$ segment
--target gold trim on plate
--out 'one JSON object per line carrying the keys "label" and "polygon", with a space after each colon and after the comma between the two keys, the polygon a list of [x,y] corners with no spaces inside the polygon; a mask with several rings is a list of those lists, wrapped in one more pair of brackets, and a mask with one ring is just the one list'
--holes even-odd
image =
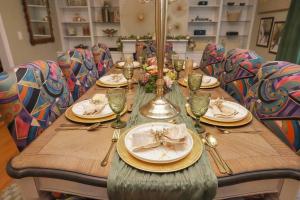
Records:
{"label": "gold trim on plate", "polygon": [[[248,112],[247,116],[243,119],[239,121],[233,122],[221,122],[208,119],[201,117],[200,120],[201,122],[206,123],[212,125],[226,127],[233,127],[245,125],[251,122],[253,118],[252,113],[248,111]],[[196,118],[193,114],[191,110],[189,105],[188,104],[185,106],[188,114],[189,115],[193,118],[195,119]]]}
{"label": "gold trim on plate", "polygon": [[[218,80],[217,83],[213,84],[214,85],[205,86],[201,86],[200,89],[210,89],[215,88],[220,86],[220,82]],[[180,78],[178,81],[178,83],[182,86],[187,87],[188,86],[186,80],[185,82],[184,78]]]}
{"label": "gold trim on plate", "polygon": [[101,87],[115,88],[116,87],[123,87],[128,85],[128,83],[116,84],[108,84],[104,83],[99,80],[97,80],[96,82],[96,86],[97,85]]}
{"label": "gold trim on plate", "polygon": [[197,134],[190,130],[187,131],[192,135],[193,141],[193,147],[190,153],[185,157],[178,161],[177,161],[170,163],[158,164],[145,162],[138,159],[134,157],[127,151],[124,140],[126,135],[133,127],[122,134],[119,139],[117,145],[117,151],[122,160],[129,165],[133,167],[144,171],[160,173],[165,173],[178,171],[186,168],[192,165],[199,160],[203,152],[204,148],[204,146],[202,142]]}
{"label": "gold trim on plate", "polygon": [[[112,120],[116,118],[116,116],[115,114],[105,117],[100,118],[90,119],[81,118],[75,115],[72,111],[72,107],[69,107],[65,112],[65,117],[70,120],[76,122],[81,123],[85,123],[89,124],[92,123],[103,122]],[[125,114],[127,111],[127,105],[122,112],[121,115]]]}

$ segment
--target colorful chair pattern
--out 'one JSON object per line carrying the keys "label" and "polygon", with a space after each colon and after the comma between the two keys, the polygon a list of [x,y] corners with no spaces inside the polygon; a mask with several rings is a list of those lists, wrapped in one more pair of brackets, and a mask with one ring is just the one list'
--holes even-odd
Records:
{"label": "colorful chair pattern", "polygon": [[246,104],[248,109],[270,129],[283,141],[287,144],[300,155],[300,65],[298,65],[286,62],[279,61],[277,62],[269,62],[263,65],[257,74],[258,82],[251,87],[246,98]]}
{"label": "colorful chair pattern", "polygon": [[205,49],[202,56],[200,64],[200,67],[204,73],[205,72],[208,75],[213,76],[217,78],[222,74],[224,70],[222,65],[223,59],[224,61],[225,48],[221,45],[216,44],[212,43],[209,43],[205,48]]}
{"label": "colorful chair pattern", "polygon": [[[144,42],[140,41],[136,43],[136,52],[135,59],[137,59],[141,56],[148,58],[156,57],[156,45],[153,40]],[[171,59],[171,56],[173,52],[173,46],[171,42],[166,42],[165,47],[165,51],[166,55],[165,55],[168,61],[172,60]]]}
{"label": "colorful chair pattern", "polygon": [[97,67],[99,77],[103,76],[113,65],[113,60],[109,49],[106,45],[99,43],[98,44],[92,47],[92,51],[94,59],[94,61]]}
{"label": "colorful chair pattern", "polygon": [[98,78],[98,71],[94,62],[93,56],[90,50],[77,48],[78,49],[69,50],[64,54],[58,57],[58,63],[63,72],[63,73],[66,78],[69,90],[72,94],[74,101],[84,94],[91,86],[93,86]]}
{"label": "colorful chair pattern", "polygon": [[[5,113],[14,113],[11,115],[7,115],[10,121],[12,115],[16,116],[14,118],[8,127],[19,149],[22,150],[30,143],[59,116],[74,102],[68,89],[67,84],[60,69],[56,63],[52,61],[43,61],[40,60],[20,66],[16,72],[16,77],[14,82],[10,81],[11,85],[8,85],[9,82],[5,82],[6,86],[5,90],[1,91],[1,96],[0,100],[1,112],[4,105]],[[2,81],[12,79],[4,75]],[[8,104],[15,105],[14,107],[7,107]],[[7,109],[11,109],[11,111],[7,111]],[[4,101],[6,105],[2,104]]]}
{"label": "colorful chair pattern", "polygon": [[220,76],[222,86],[226,91],[243,105],[245,104],[244,99],[250,87],[257,81],[255,78],[257,73],[261,66],[263,62],[263,58],[259,56],[253,51],[239,49],[228,51],[225,62],[223,64],[224,68],[224,72]]}

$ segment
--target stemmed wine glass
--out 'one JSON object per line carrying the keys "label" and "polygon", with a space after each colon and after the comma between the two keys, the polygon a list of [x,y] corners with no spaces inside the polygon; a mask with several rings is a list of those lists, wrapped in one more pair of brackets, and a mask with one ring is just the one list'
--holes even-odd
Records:
{"label": "stemmed wine glass", "polygon": [[128,90],[129,92],[132,88],[132,79],[134,71],[134,67],[133,62],[130,58],[127,58],[123,68],[123,74],[126,79],[127,79],[128,85]]}
{"label": "stemmed wine glass", "polygon": [[177,73],[176,81],[177,80],[179,79],[179,74],[182,69],[183,69],[184,63],[185,60],[181,59],[175,59],[174,62],[174,68]]}
{"label": "stemmed wine glass", "polygon": [[113,112],[117,115],[116,117],[116,121],[114,121],[110,126],[116,129],[124,128],[126,126],[126,122],[121,121],[120,117],[120,113],[124,110],[126,101],[126,93],[125,89],[119,88],[111,88],[109,89],[108,89],[106,94],[108,101],[110,107]]}
{"label": "stemmed wine glass", "polygon": [[201,126],[200,122],[200,118],[207,112],[209,106],[210,100],[210,93],[204,93],[196,92],[198,93],[194,93],[190,96],[189,101],[190,107],[192,112],[196,118],[196,120],[195,129],[196,129],[198,133],[203,133],[205,132],[205,128]]}
{"label": "stemmed wine glass", "polygon": [[196,91],[200,89],[202,81],[203,75],[199,73],[191,73],[193,74],[189,74],[188,77],[188,86],[190,90],[190,92],[191,90],[193,94],[197,92]]}

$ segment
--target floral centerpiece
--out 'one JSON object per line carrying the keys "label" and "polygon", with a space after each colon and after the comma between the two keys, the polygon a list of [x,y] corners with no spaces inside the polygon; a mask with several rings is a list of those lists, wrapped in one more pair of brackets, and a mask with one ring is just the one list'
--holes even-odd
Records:
{"label": "floral centerpiece", "polygon": [[[139,80],[139,84],[142,86],[144,86],[146,94],[147,93],[152,93],[156,91],[156,83],[158,76],[157,62],[156,57],[152,57],[154,58],[148,58],[146,63],[143,66],[144,72],[140,74]],[[172,87],[176,76],[175,72],[172,71],[167,68],[164,68],[164,75],[165,87],[166,91],[172,90],[171,89]]]}

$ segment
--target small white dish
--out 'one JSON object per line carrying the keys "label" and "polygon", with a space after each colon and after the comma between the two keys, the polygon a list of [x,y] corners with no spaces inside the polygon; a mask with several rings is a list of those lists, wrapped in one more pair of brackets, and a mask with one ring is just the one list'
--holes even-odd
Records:
{"label": "small white dish", "polygon": [[[233,111],[236,111],[236,114],[231,116],[225,117],[224,116],[220,117],[216,116],[214,113],[214,112],[210,106],[208,109],[208,110],[203,117],[204,118],[215,121],[222,122],[235,122],[240,121],[246,118],[248,114],[249,111],[246,108],[239,104],[234,102],[223,100],[223,106]],[[212,98],[211,103],[214,103],[215,99],[213,99]]]}
{"label": "small white dish", "polygon": [[84,115],[85,109],[90,103],[91,105],[91,101],[89,98],[88,100],[84,100],[77,103],[72,106],[72,112],[77,116],[81,118],[88,119],[95,119],[102,118],[110,116],[114,114],[109,105],[110,104],[105,104],[104,108],[99,113],[91,115]]}
{"label": "small white dish", "polygon": [[188,132],[188,128],[187,130],[187,135],[185,140],[185,144],[178,146],[180,147],[174,146],[173,148],[169,148],[164,146],[160,146],[155,148],[139,151],[134,151],[135,147],[133,145],[133,134],[136,134],[148,132],[151,130],[160,130],[167,129],[175,125],[171,123],[157,122],[153,122],[155,123],[148,123],[137,126],[129,131],[126,135],[124,140],[126,149],[127,149],[130,154],[136,158],[145,162],[154,163],[169,163],[177,161],[187,156],[191,151],[193,147],[193,140],[192,135]]}
{"label": "small white dish", "polygon": [[[140,67],[140,63],[136,61],[133,61],[134,68],[136,68]],[[122,62],[118,62],[118,66],[122,68],[124,67],[125,63],[124,61],[120,61]]]}
{"label": "small white dish", "polygon": [[[111,85],[115,85],[126,84],[127,82],[127,81],[123,74],[109,74],[111,75],[107,75],[100,78],[99,81],[100,81],[105,84]],[[115,75],[116,77],[116,75],[121,77],[118,78],[120,78],[117,82],[114,77]]]}

